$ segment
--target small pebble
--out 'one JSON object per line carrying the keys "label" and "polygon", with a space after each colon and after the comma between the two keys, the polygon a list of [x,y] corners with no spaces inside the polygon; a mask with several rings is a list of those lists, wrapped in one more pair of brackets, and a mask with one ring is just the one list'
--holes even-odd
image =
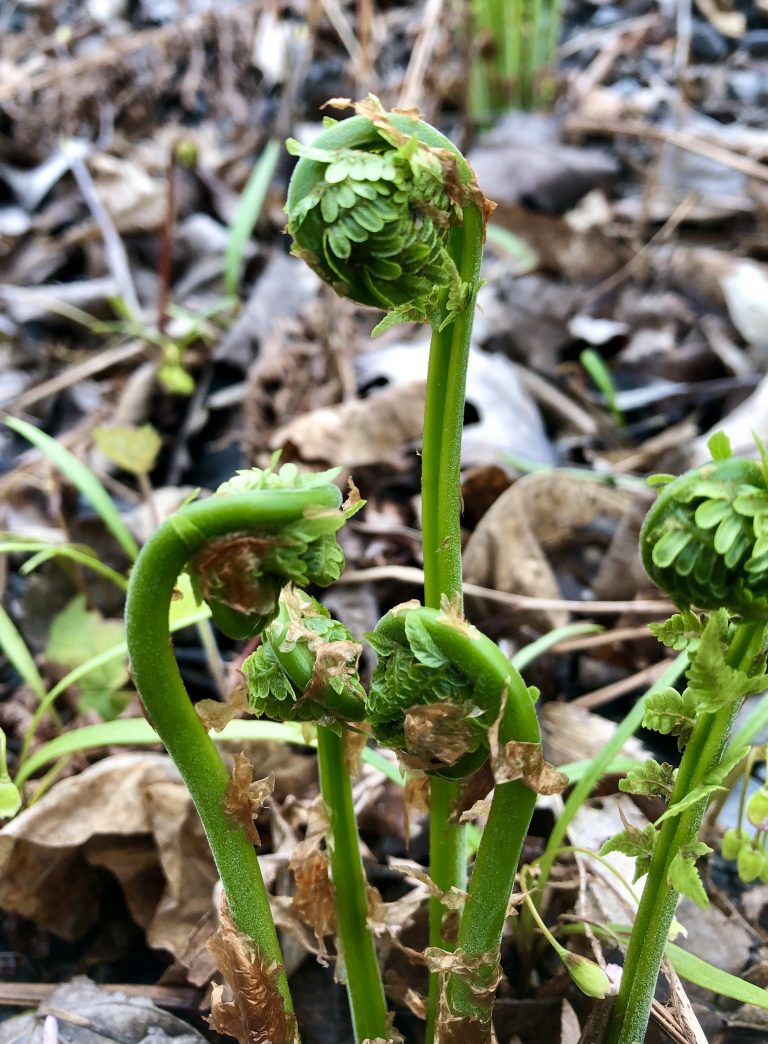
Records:
{"label": "small pebble", "polygon": [[715,62],[724,59],[728,53],[728,45],[724,38],[709,22],[696,20],[692,28],[691,37],[691,52],[694,57],[702,61]]}
{"label": "small pebble", "polygon": [[754,29],[745,33],[740,42],[740,48],[745,51],[751,56],[761,58],[768,57],[768,29]]}
{"label": "small pebble", "polygon": [[739,101],[748,105],[758,105],[766,93],[767,82],[765,77],[750,69],[734,70],[728,78],[728,85],[733,96]]}

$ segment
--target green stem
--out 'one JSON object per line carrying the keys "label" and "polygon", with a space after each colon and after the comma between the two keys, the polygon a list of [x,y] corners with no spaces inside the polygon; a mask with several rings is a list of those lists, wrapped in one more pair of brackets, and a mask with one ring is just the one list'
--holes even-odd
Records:
{"label": "green stem", "polygon": [[[651,865],[633,927],[624,964],[620,989],[613,1008],[606,1044],[632,1044],[644,1040],[660,966],[679,895],[667,882],[670,866],[680,847],[695,840],[708,802],[705,798],[687,811],[664,821],[657,840]],[[737,700],[714,714],[703,714],[699,716],[683,755],[669,804],[673,805],[701,783],[720,760],[740,704]],[[737,626],[727,657],[728,666],[748,668],[762,644],[765,630],[764,622],[749,622]]]}
{"label": "green stem", "polygon": [[[424,565],[425,606],[439,608],[442,595],[462,599],[461,530],[461,441],[463,429],[466,380],[474,306],[473,302],[449,326],[432,336],[426,394],[422,459],[422,538]],[[453,887],[464,888],[466,879],[466,844],[464,827],[449,820],[459,790],[456,783],[435,777],[430,782],[430,876],[443,892]],[[474,285],[479,278],[483,244],[483,216],[476,205],[464,208],[464,221],[452,234],[449,250],[463,282]],[[431,945],[452,949],[454,943],[444,938],[442,930],[442,906],[431,899],[429,936]],[[431,974],[429,987],[427,1041],[433,1040],[437,1011],[438,989],[437,975]]]}
{"label": "green stem", "polygon": [[330,823],[328,845],[333,883],[336,894],[339,934],[344,963],[355,1038],[359,1042],[375,1038],[388,1039],[390,1035],[385,997],[377,957],[373,933],[368,924],[367,883],[360,854],[350,778],[345,763],[344,738],[328,727],[318,726],[317,733],[320,786]]}
{"label": "green stem", "polygon": [[301,519],[308,508],[338,508],[340,493],[333,486],[302,491],[266,491],[217,497],[189,505],[162,524],[145,545],[133,569],[126,607],[127,640],[134,680],[152,723],[179,770],[201,817],[237,929],[255,940],[264,957],[281,965],[277,984],[289,1012],[292,1005],[278,940],[256,854],[243,829],[229,820],[223,809],[229,778],[227,770],[188,697],[176,664],[169,633],[169,609],[178,575],[193,556],[208,542],[232,533],[275,533],[284,525]]}

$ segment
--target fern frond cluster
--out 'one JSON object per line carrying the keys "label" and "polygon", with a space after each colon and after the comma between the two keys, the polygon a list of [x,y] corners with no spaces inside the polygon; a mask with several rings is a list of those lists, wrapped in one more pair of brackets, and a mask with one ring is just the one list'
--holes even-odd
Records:
{"label": "fern frond cluster", "polygon": [[647,516],[641,534],[641,551],[645,568],[653,580],[682,608],[694,606],[705,609],[724,607],[745,618],[768,618],[768,487],[763,463],[724,456],[665,485]]}
{"label": "fern frond cluster", "polygon": [[306,261],[339,295],[396,314],[385,326],[397,321],[425,321],[438,328],[470,303],[473,288],[463,287],[448,249],[451,230],[462,221],[463,206],[480,198],[470,168],[448,140],[409,113],[386,113],[374,96],[356,106],[358,115],[337,124],[328,120],[326,129],[311,147],[290,138],[287,150],[300,158],[288,194],[288,231],[294,238],[293,253]]}

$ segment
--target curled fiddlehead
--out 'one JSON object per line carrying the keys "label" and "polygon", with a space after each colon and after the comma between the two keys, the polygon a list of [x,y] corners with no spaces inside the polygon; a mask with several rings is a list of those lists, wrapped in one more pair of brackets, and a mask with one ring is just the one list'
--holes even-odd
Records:
{"label": "curled fiddlehead", "polygon": [[365,710],[365,694],[356,672],[361,647],[340,622],[334,620],[320,603],[292,585],[282,591],[277,618],[264,630],[262,646],[242,665],[248,684],[251,711],[280,720],[314,721],[317,726],[318,762],[321,791],[329,820],[326,838],[335,893],[339,937],[346,966],[348,991],[356,1040],[384,1039],[389,1036],[385,1000],[372,931],[368,924],[367,885],[360,855],[350,779],[345,756],[346,722],[362,722]]}
{"label": "curled fiddlehead", "polygon": [[287,206],[288,230],[294,238],[293,252],[304,259],[340,295],[383,310],[395,310],[395,320],[428,321],[437,329],[464,308],[477,287],[463,282],[449,249],[451,231],[462,223],[467,205],[484,205],[470,167],[448,139],[409,112],[385,112],[376,98],[370,95],[367,101],[356,104],[357,115],[335,125],[333,121],[310,147],[290,139],[286,147],[300,158],[290,184]]}
{"label": "curled fiddlehead", "polygon": [[453,780],[475,771],[489,756],[489,729],[498,721],[504,702],[504,718],[511,737],[539,742],[538,726],[533,706],[536,691],[529,689],[498,647],[463,619],[447,602],[439,611],[408,603],[388,613],[366,637],[379,657],[367,698],[366,716],[379,743],[397,750],[406,764]]}
{"label": "curled fiddlehead", "polygon": [[[189,567],[197,591],[208,600],[214,617],[228,633],[238,636],[252,633],[277,614],[279,589],[290,579],[328,584],[340,574],[344,560],[334,534],[358,505],[353,497],[343,506],[341,492],[329,481],[335,473],[303,477],[290,465],[277,470],[272,468],[242,473],[208,499],[188,504],[165,521],[147,541],[133,568],[126,605],[126,630],[133,677],[153,726],[177,765],[201,817],[237,928],[252,939],[268,961],[282,965],[280,950],[254,848],[242,828],[231,823],[225,812],[229,774],[187,695],[175,661],[169,630],[169,610],[179,573]],[[285,973],[279,972],[277,985],[289,1012],[291,1003]]]}
{"label": "curled fiddlehead", "polygon": [[663,486],[642,527],[640,547],[644,566],[651,577],[682,609],[694,606],[705,609],[725,608],[743,618],[768,618],[768,487],[764,462],[732,458],[724,448],[718,459],[687,473]]}

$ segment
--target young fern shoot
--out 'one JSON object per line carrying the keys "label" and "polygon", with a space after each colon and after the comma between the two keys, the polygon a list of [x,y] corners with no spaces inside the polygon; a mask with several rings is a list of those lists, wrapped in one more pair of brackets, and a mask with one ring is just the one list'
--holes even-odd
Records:
{"label": "young fern shoot", "polygon": [[628,946],[621,982],[607,1037],[607,1044],[630,1044],[644,1039],[662,956],[680,893],[704,908],[708,901],[696,868],[696,860],[711,850],[697,836],[710,795],[721,789],[726,776],[748,753],[747,747],[724,760],[723,753],[737,713],[745,697],[766,690],[768,677],[764,672],[768,621],[768,486],[765,452],[760,463],[732,458],[727,441],[721,435],[710,441],[713,462],[666,483],[641,528],[641,552],[648,574],[673,598],[681,612],[652,629],[663,644],[688,652],[690,661],[685,692],[669,689],[653,694],[646,703],[644,726],[677,737],[683,755],[678,769],[648,760],[619,784],[626,793],[663,796],[669,805],[660,819],[643,830],[630,826],[603,846],[601,855],[615,849],[636,856],[636,878],[648,875]]}
{"label": "young fern shoot", "polygon": [[176,665],[169,634],[169,609],[178,575],[187,568],[196,587],[209,604],[215,620],[225,632],[236,637],[255,634],[277,614],[279,593],[285,582],[329,584],[340,575],[344,559],[334,534],[360,505],[354,501],[343,506],[341,493],[331,481],[337,472],[301,476],[292,464],[280,468],[242,472],[210,498],[183,506],[157,529],[140,553],[131,575],[126,608],[127,640],[133,676],[149,718],[180,771],[200,815],[219,872],[236,929],[252,941],[254,953],[269,980],[263,986],[282,1019],[279,1029],[273,1025],[270,1039],[288,1044],[296,1037],[291,999],[272,917],[253,844],[242,826],[225,813],[231,777],[190,701]]}
{"label": "young fern shoot", "polygon": [[[438,610],[443,596],[461,601],[460,460],[467,364],[476,293],[480,286],[480,272],[486,220],[493,207],[478,189],[472,170],[450,141],[411,112],[385,112],[375,96],[355,105],[357,115],[338,123],[331,121],[312,147],[289,141],[288,149],[301,158],[290,183],[287,206],[288,230],[294,238],[293,250],[342,296],[389,312],[373,333],[403,321],[429,322],[433,330],[428,373],[422,453],[422,534],[426,605]],[[439,889],[464,888],[466,872],[465,830],[450,817],[457,794],[457,782],[435,776],[431,784],[430,873]],[[430,900],[430,940],[434,946],[452,947],[442,932],[442,908],[437,900]],[[428,1039],[432,1039],[437,1008],[437,977],[430,980]]]}

